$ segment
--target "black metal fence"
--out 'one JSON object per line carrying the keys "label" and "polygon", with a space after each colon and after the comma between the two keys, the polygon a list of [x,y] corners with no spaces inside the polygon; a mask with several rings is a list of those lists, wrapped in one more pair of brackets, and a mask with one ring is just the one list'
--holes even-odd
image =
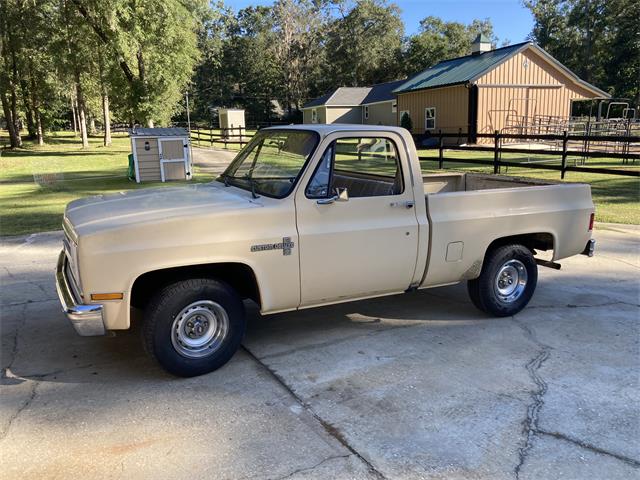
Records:
{"label": "black metal fence", "polygon": [[[500,133],[496,131],[492,134],[477,134],[477,139],[491,139],[493,144],[465,145],[454,144],[450,145],[445,145],[445,139],[452,138],[459,139],[468,136],[462,133],[446,133],[440,132],[430,138],[437,138],[438,166],[441,170],[446,162],[486,165],[493,166],[494,173],[500,173],[502,167],[515,167],[559,171],[562,179],[567,172],[581,172],[640,177],[640,170],[612,168],[592,167],[585,166],[588,158],[596,158],[621,159],[623,165],[628,165],[640,160],[640,149],[636,152],[636,147],[640,142],[640,136],[622,136],[570,135],[565,130],[562,135],[541,134],[537,135]],[[546,155],[560,158],[560,165],[541,162],[518,162],[502,160],[502,153],[515,154],[538,155]],[[540,149],[520,148],[512,146],[503,146],[503,140],[512,140],[535,141],[559,141],[560,148],[552,149]],[[494,155],[492,160],[467,158],[445,158],[445,150],[477,152],[490,152]],[[601,150],[593,150],[589,148],[590,142],[598,142]],[[568,157],[577,157],[581,160],[572,166],[568,162]],[[418,156],[422,160],[434,160],[434,157]],[[580,149],[574,146],[580,144]]]}

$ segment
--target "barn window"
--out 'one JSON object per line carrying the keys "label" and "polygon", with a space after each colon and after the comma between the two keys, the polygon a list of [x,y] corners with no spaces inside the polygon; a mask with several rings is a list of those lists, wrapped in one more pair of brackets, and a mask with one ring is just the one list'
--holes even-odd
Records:
{"label": "barn window", "polygon": [[392,113],[396,113],[397,111],[397,102],[395,99],[392,103],[391,109],[392,107]]}
{"label": "barn window", "polygon": [[311,112],[311,122],[315,124],[316,123],[318,122],[317,114],[317,110],[316,109],[312,109]]}
{"label": "barn window", "polygon": [[436,127],[436,108],[434,107],[428,107],[426,108],[425,109],[425,130],[434,130]]}
{"label": "barn window", "polygon": [[365,120],[369,119],[369,107],[370,106],[366,105],[364,107],[364,118]]}

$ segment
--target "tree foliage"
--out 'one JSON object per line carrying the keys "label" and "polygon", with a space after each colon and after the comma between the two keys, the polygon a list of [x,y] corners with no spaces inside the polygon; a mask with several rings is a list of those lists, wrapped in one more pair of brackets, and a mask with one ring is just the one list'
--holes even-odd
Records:
{"label": "tree foliage", "polygon": [[530,37],[552,55],[582,78],[608,91],[616,97],[633,99],[636,105],[640,100],[640,8],[640,3],[635,0],[528,0],[524,3],[531,11],[534,17],[534,28]]}
{"label": "tree foliage", "polygon": [[478,34],[483,34],[492,40],[493,45],[497,45],[497,38],[494,34],[492,25],[489,19],[475,20],[470,25],[465,25],[458,22],[446,22],[436,17],[430,16],[423,19],[420,23],[419,32],[409,39],[404,63],[409,67],[406,73],[408,74],[425,69],[443,60],[468,55],[471,49],[471,44]]}
{"label": "tree foliage", "polygon": [[[110,121],[149,125],[184,119],[185,92],[190,96],[193,119],[211,121],[219,107],[245,107],[250,122],[299,119],[302,104],[339,86],[363,86],[402,78],[418,72],[445,59],[469,54],[473,39],[480,33],[499,43],[488,18],[464,24],[427,16],[420,22],[419,32],[406,37],[398,6],[390,0],[274,0],[270,6],[251,6],[235,12],[220,0],[98,0],[0,0],[0,97],[4,122],[10,133],[11,146],[19,146],[25,134],[42,142],[44,129],[66,125],[77,131],[79,139],[85,146],[94,126],[108,125]],[[524,0],[536,20],[531,37],[578,75],[618,96],[640,99],[640,4],[635,0]],[[105,145],[110,141],[108,128],[103,128]]]}

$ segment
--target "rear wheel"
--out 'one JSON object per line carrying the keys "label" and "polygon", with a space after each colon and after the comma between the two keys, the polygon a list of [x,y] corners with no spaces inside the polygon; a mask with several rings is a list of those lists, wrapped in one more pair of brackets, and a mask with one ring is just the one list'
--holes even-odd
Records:
{"label": "rear wheel", "polygon": [[468,290],[471,301],[476,307],[485,312],[497,316],[509,316],[520,312],[529,302],[535,290],[537,282],[537,265],[532,253],[527,247],[517,244],[511,244],[492,249],[487,254],[479,278],[468,281]]}
{"label": "rear wheel", "polygon": [[235,291],[223,282],[205,278],[185,280],[171,284],[161,289],[150,301],[145,311],[143,328],[142,332],[145,349],[166,371],[179,376],[190,377],[214,371],[222,366],[231,358],[238,348],[244,334],[246,324],[244,306],[241,299]]}

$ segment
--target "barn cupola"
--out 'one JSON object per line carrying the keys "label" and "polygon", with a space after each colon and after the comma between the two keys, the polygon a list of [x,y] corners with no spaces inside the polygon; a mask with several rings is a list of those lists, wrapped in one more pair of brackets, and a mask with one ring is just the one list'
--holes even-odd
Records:
{"label": "barn cupola", "polygon": [[482,53],[487,52],[492,50],[491,42],[489,38],[483,34],[478,34],[473,42],[471,51],[472,55],[477,55]]}

